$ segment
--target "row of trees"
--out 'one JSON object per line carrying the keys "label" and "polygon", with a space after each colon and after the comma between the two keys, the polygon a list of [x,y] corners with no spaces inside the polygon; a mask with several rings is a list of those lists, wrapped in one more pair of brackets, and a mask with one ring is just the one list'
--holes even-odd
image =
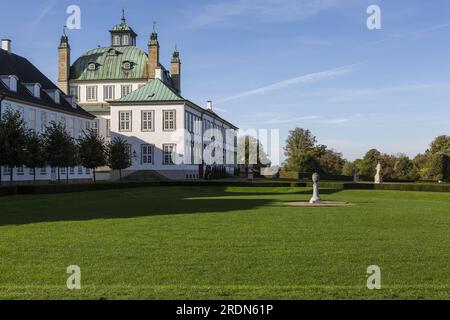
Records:
{"label": "row of trees", "polygon": [[403,154],[393,155],[385,154],[375,149],[370,149],[362,159],[358,159],[353,162],[346,162],[343,169],[343,174],[347,175],[355,171],[363,177],[373,177],[375,173],[375,167],[378,162],[382,165],[382,174],[385,179],[398,180],[435,180],[439,181],[450,180],[450,136],[443,135],[434,139],[429,148],[425,153],[417,155],[412,159]]}
{"label": "row of trees", "polygon": [[[119,137],[114,138],[108,145],[94,130],[85,131],[81,139],[75,139],[68,134],[62,125],[51,122],[42,135],[27,127],[20,113],[16,111],[7,110],[0,119],[0,165],[8,167],[10,172],[10,182],[13,183],[14,168],[25,166],[33,170],[34,180],[36,182],[36,168],[48,167],[57,168],[57,181],[61,181],[60,169],[78,166],[89,168],[93,171],[94,182],[96,179],[96,169],[107,165],[112,169],[120,171],[131,166],[131,155],[125,140]],[[0,169],[0,184],[2,174]],[[68,172],[66,177],[68,181]]]}
{"label": "row of trees", "polygon": [[310,131],[300,128],[296,128],[291,131],[287,139],[285,149],[286,162],[285,163],[285,170],[290,171],[295,171],[307,173],[317,172],[326,175],[341,175],[345,162],[341,154],[331,149],[328,149],[326,145],[317,144],[317,139]]}
{"label": "row of trees", "polygon": [[290,132],[286,142],[285,151],[286,160],[284,165],[285,170],[310,173],[315,172],[327,175],[339,175],[352,176],[356,174],[365,179],[373,179],[376,169],[377,162],[382,164],[382,174],[385,179],[398,180],[450,180],[450,136],[443,135],[438,137],[430,144],[430,148],[423,154],[418,155],[412,159],[403,154],[391,155],[382,153],[375,149],[369,150],[362,159],[358,159],[352,162],[344,159],[341,153],[329,149],[323,145],[317,144],[317,139],[310,131],[300,128],[296,128]]}

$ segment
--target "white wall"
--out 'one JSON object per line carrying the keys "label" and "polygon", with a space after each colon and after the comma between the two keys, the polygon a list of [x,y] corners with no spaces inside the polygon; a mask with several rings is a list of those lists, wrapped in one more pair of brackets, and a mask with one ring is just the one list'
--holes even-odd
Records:
{"label": "white wall", "polygon": [[[19,111],[22,115],[28,127],[39,133],[42,133],[43,126],[48,126],[53,119],[58,123],[65,119],[66,128],[73,138],[77,138],[81,137],[82,132],[86,127],[91,125],[91,120],[86,118],[66,113],[17,102],[6,99],[1,104],[1,112],[3,113],[9,109]],[[23,174],[17,174],[17,167],[14,170],[14,181],[28,181],[33,180],[33,176],[28,168],[24,168]],[[85,168],[82,168],[82,173],[78,174],[78,168],[75,168],[73,175],[69,174],[69,179],[91,179],[93,174]],[[51,168],[47,167],[44,175],[39,168],[37,171],[36,180],[53,180],[56,178],[55,174],[51,175]],[[2,180],[9,180],[9,175],[5,177],[5,168],[2,168]],[[73,120],[73,130],[70,130],[70,127]],[[35,119],[33,122],[32,115],[35,114]],[[66,176],[61,176],[62,180],[66,178]],[[41,117],[44,113],[46,119]],[[41,121],[46,120],[46,122]]]}

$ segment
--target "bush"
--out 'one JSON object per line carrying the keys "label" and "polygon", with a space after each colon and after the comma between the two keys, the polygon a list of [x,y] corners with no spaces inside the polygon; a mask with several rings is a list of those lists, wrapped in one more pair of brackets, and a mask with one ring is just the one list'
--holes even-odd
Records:
{"label": "bush", "polygon": [[3,196],[8,196],[17,195],[18,192],[17,187],[18,186],[0,186],[0,197]]}

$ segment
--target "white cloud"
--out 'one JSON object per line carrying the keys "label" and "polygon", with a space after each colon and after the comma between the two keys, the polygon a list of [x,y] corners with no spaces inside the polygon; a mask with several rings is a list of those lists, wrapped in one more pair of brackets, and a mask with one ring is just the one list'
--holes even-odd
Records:
{"label": "white cloud", "polygon": [[298,84],[302,84],[324,80],[328,79],[332,79],[338,76],[346,74],[352,71],[354,65],[350,65],[337,68],[315,73],[304,75],[286,80],[280,81],[267,86],[262,87],[244,92],[221,99],[218,100],[217,103],[221,103],[245,97],[259,94],[263,94],[267,92],[277,90],[291,85]]}
{"label": "white cloud", "polygon": [[194,26],[199,27],[214,24],[227,24],[232,22],[237,18],[253,19],[265,22],[279,22],[303,20],[336,6],[341,0],[231,0],[225,1],[221,1],[216,1],[204,7],[200,12],[196,12],[192,22]]}

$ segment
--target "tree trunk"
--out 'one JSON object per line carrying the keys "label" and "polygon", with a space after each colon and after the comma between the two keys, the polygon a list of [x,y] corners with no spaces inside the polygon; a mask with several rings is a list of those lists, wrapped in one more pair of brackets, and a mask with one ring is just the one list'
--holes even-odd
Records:
{"label": "tree trunk", "polygon": [[69,184],[69,169],[67,166],[66,171],[66,183]]}
{"label": "tree trunk", "polygon": [[2,185],[2,177],[3,171],[2,173],[3,166],[0,166],[0,185]]}
{"label": "tree trunk", "polygon": [[96,181],[96,175],[95,168],[91,169],[93,170],[93,178],[95,184]]}
{"label": "tree trunk", "polygon": [[11,166],[10,169],[10,183],[12,186],[13,182],[13,171],[14,167]]}
{"label": "tree trunk", "polygon": [[58,184],[60,184],[60,168],[58,165],[57,175],[58,175],[57,179],[58,177]]}
{"label": "tree trunk", "polygon": [[36,168],[33,168],[33,183],[36,184]]}
{"label": "tree trunk", "polygon": [[122,180],[122,171],[123,170],[119,169],[119,179],[120,183]]}

